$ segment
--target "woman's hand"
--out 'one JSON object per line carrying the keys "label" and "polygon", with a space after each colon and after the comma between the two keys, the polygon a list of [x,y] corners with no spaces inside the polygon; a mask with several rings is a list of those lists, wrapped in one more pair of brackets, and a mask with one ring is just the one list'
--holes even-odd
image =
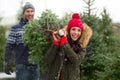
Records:
{"label": "woman's hand", "polygon": [[60,46],[62,46],[68,42],[67,39],[66,35],[67,37],[67,31],[66,30],[62,30],[58,32],[60,33],[58,34],[61,34],[60,42]]}
{"label": "woman's hand", "polygon": [[54,40],[59,41],[60,41],[60,37],[61,38],[57,31],[55,31],[55,33],[54,31],[52,35]]}
{"label": "woman's hand", "polygon": [[59,46],[60,45],[64,45],[67,41],[67,36],[66,38],[67,32],[66,31],[61,29],[61,30],[53,32],[52,37],[53,35],[53,42],[54,44]]}
{"label": "woman's hand", "polygon": [[53,43],[58,46],[60,45],[60,37],[57,31],[56,31],[52,33],[53,39]]}

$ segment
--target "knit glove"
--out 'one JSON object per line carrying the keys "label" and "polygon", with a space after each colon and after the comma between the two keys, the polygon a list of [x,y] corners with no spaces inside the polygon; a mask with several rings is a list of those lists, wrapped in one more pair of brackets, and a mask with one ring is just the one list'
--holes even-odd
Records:
{"label": "knit glove", "polygon": [[67,39],[66,35],[65,37],[64,35],[62,38],[61,36],[60,42],[60,46],[62,46],[68,42]]}
{"label": "knit glove", "polygon": [[10,74],[14,72],[13,71],[12,66],[11,66],[8,64],[4,64],[4,72],[9,75],[12,75]]}
{"label": "knit glove", "polygon": [[59,46],[60,45],[60,41],[55,40],[51,41],[56,45]]}

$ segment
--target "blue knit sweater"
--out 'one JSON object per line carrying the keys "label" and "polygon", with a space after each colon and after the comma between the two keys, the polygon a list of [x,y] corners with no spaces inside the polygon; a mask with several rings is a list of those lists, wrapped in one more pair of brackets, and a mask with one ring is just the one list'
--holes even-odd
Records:
{"label": "blue knit sweater", "polygon": [[7,39],[5,50],[5,63],[9,63],[10,62],[11,54],[14,53],[15,60],[15,64],[28,64],[28,54],[29,56],[28,50],[28,46],[26,46],[23,42],[22,38],[23,32],[23,26],[29,21],[22,18],[18,24],[12,27]]}

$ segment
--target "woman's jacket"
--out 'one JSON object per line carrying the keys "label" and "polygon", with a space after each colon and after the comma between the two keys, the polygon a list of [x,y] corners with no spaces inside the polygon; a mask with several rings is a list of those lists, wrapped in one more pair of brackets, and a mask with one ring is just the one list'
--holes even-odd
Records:
{"label": "woman's jacket", "polygon": [[[53,43],[47,52],[45,56],[48,66],[48,71],[47,80],[57,80],[57,79],[59,73],[61,75],[61,79],[64,80],[80,80],[80,65],[84,58],[86,54],[86,49],[84,48],[86,48],[89,41],[92,35],[92,31],[90,27],[85,24],[83,25],[85,26],[83,32],[82,31],[82,36],[79,42],[80,42],[80,44],[82,48],[78,53],[75,53],[74,50],[73,50],[68,42],[62,46],[58,46],[54,44]],[[86,32],[89,31],[91,32]]]}

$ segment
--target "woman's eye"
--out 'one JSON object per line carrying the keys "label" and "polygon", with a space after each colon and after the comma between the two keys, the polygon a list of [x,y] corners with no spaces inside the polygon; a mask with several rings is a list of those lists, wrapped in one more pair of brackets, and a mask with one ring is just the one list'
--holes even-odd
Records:
{"label": "woman's eye", "polygon": [[74,27],[72,30],[76,31],[75,30]]}
{"label": "woman's eye", "polygon": [[81,32],[80,28],[78,31],[79,32]]}

